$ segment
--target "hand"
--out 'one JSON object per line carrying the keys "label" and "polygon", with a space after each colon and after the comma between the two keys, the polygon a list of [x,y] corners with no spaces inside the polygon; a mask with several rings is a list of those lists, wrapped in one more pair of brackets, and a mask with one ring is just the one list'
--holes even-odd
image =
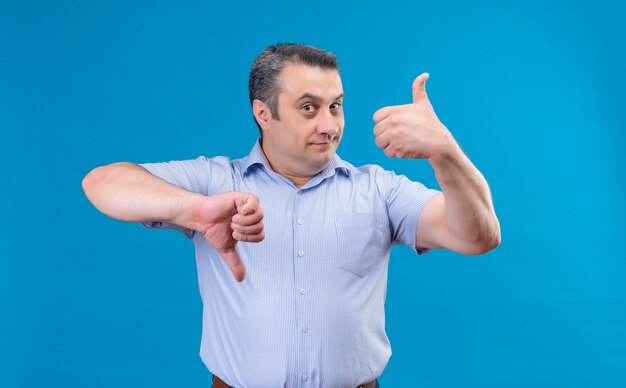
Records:
{"label": "hand", "polygon": [[259,198],[250,193],[238,192],[229,192],[205,198],[194,206],[193,216],[198,226],[197,230],[203,234],[207,242],[221,255],[228,265],[237,281],[241,282],[245,277],[245,268],[235,248],[238,241],[249,242],[261,242],[264,238],[263,213],[259,205]]}
{"label": "hand", "polygon": [[382,148],[387,156],[394,157],[417,159],[428,159],[449,148],[450,145],[455,144],[453,137],[445,126],[439,121],[427,96],[425,84],[430,74],[424,72],[414,80],[412,88],[413,94],[413,100],[412,104],[385,107],[380,109],[373,115],[373,119],[376,124],[374,128],[375,142],[378,147]]}

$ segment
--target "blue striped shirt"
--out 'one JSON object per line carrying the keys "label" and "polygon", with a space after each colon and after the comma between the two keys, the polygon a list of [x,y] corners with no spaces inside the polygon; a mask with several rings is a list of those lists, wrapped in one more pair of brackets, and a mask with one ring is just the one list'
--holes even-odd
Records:
{"label": "blue striped shirt", "polygon": [[386,333],[384,307],[390,246],[396,244],[408,245],[421,254],[429,250],[415,248],[417,220],[426,202],[437,192],[372,164],[357,168],[335,155],[327,167],[299,189],[291,181],[271,170],[258,141],[246,158],[234,160],[224,157],[142,164],[151,173],[177,186],[206,195],[232,191],[251,192],[258,196],[264,213],[265,239],[259,243],[238,243],[237,249],[247,270],[246,279],[241,283],[236,282],[228,266],[200,233],[164,222],[146,222],[146,228],[178,229],[194,242],[200,291],[203,304],[202,337],[200,355],[209,370],[233,387],[355,387],[380,376],[392,352]]}

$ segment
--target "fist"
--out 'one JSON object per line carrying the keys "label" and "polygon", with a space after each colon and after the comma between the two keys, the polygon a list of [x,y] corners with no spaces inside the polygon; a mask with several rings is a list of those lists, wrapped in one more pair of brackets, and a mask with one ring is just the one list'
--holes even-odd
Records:
{"label": "fist", "polygon": [[194,217],[199,226],[198,230],[203,234],[206,240],[223,258],[231,270],[236,280],[240,282],[245,278],[245,268],[235,248],[238,241],[249,242],[261,242],[264,238],[263,212],[259,205],[259,199],[254,194],[241,192],[229,192],[203,198],[202,202],[198,204],[194,210]]}
{"label": "fist", "polygon": [[384,150],[385,154],[390,157],[395,157],[415,159],[428,159],[442,151],[454,141],[449,131],[438,119],[428,98],[425,87],[429,74],[424,72],[414,80],[412,88],[413,96],[413,103],[404,105],[384,107],[375,112],[373,119],[375,123],[374,132],[376,145]]}

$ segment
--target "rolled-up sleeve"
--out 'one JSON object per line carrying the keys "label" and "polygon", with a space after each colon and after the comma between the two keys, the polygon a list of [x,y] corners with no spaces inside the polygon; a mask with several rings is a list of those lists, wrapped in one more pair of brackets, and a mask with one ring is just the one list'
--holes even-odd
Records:
{"label": "rolled-up sleeve", "polygon": [[[172,184],[189,191],[205,195],[208,195],[211,182],[211,160],[202,156],[192,160],[188,160],[153,163],[144,163],[138,164],[152,174]],[[189,238],[193,238],[195,231],[176,225],[156,220],[155,221],[143,222],[143,226],[150,229],[169,229],[179,231]]]}
{"label": "rolled-up sleeve", "polygon": [[405,245],[413,249],[419,255],[429,252],[431,249],[416,247],[416,231],[418,221],[423,209],[429,200],[441,191],[427,188],[421,183],[412,181],[402,175],[397,175],[393,172],[381,170],[380,174],[385,174],[381,178],[388,186],[386,193],[385,201],[392,235],[392,244],[398,244]]}

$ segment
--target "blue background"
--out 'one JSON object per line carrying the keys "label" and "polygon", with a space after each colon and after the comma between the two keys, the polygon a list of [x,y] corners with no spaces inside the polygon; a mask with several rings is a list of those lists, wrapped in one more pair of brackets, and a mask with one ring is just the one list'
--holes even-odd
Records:
{"label": "blue background", "polygon": [[147,162],[221,155],[246,156],[258,134],[247,100],[247,78],[251,63],[262,48],[280,41],[313,44],[338,54],[346,93],[346,133],[339,153],[354,164],[376,163],[438,188],[427,161],[390,160],[374,145],[372,113],[383,106],[410,102],[412,80],[424,70],[432,74],[426,88],[438,115],[490,183],[504,238],[499,249],[481,257],[466,257],[441,250],[419,258],[405,248],[393,248],[387,299],[387,328],[394,352],[381,381],[384,387],[626,387],[626,273],[624,231],[626,96],[626,10],[616,2],[434,2],[327,2],[149,2],[60,0],[48,2],[1,2],[0,17],[0,161],[4,167],[0,203],[0,387],[208,387],[211,377],[199,358],[201,310],[192,244],[177,232],[147,231],[139,226],[115,221],[97,212],[82,193],[81,180],[93,167],[119,161]]}

